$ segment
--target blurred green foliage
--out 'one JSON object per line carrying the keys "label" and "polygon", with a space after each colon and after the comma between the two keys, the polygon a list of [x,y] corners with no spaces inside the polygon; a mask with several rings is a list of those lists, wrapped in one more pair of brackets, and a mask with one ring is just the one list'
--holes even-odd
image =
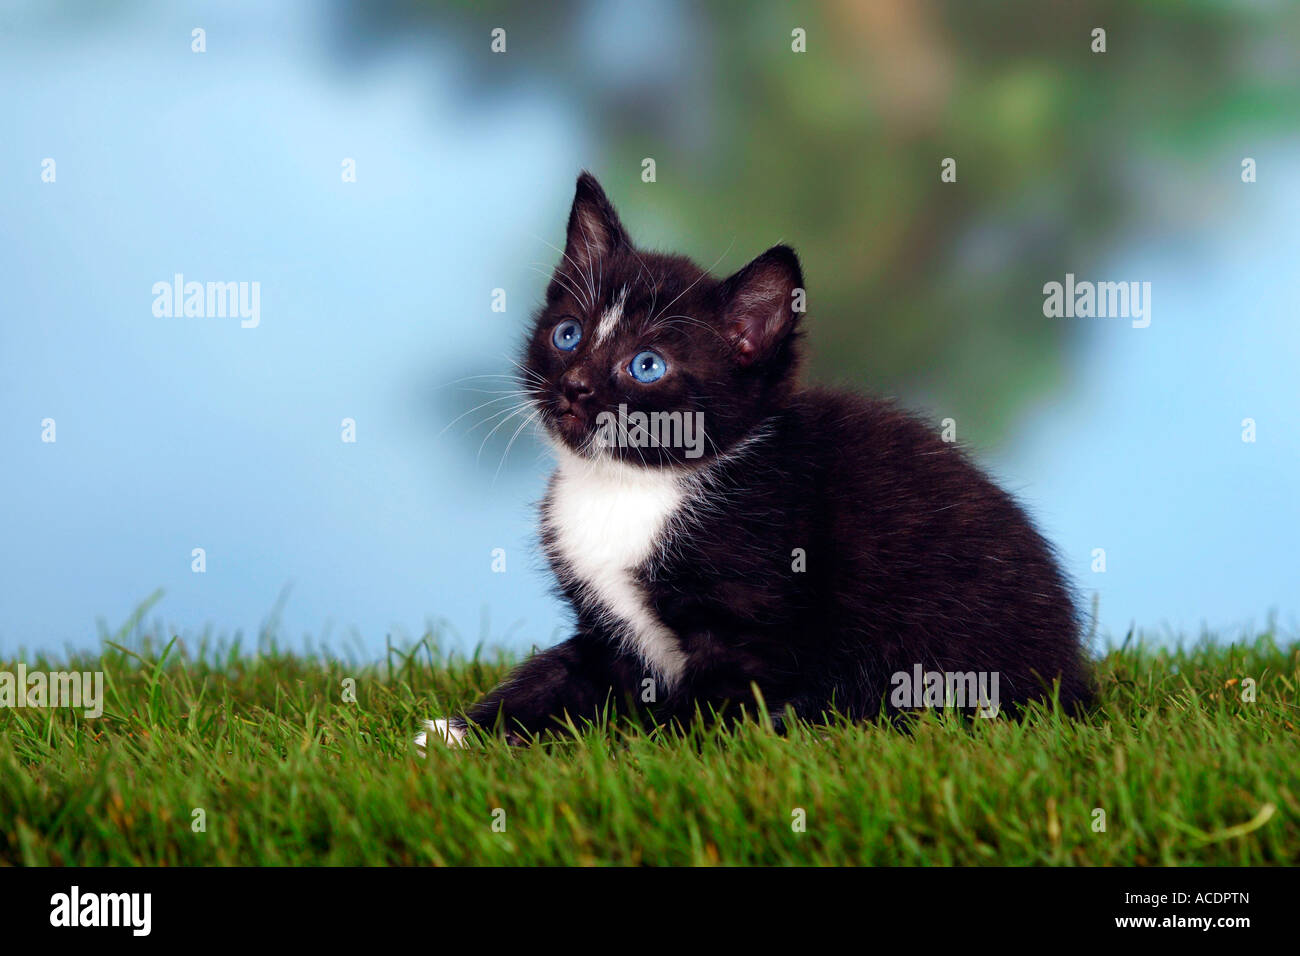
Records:
{"label": "blurred green foliage", "polygon": [[[1062,373],[1072,327],[1042,315],[1042,284],[1116,254],[1135,224],[1150,225],[1149,194],[1176,178],[1186,186],[1186,203],[1199,202],[1195,176],[1235,182],[1238,158],[1267,138],[1280,139],[1295,129],[1300,89],[1293,53],[1300,36],[1300,4],[1275,3],[996,0],[663,4],[636,16],[625,3],[395,0],[378,3],[346,3],[369,42],[419,29],[452,38],[465,55],[438,68],[454,72],[466,95],[487,100],[517,88],[545,88],[584,118],[600,151],[585,162],[600,177],[636,234],[728,271],[779,240],[799,250],[808,280],[813,376],[904,396],[966,421],[965,438],[996,439],[1026,401],[1049,392]],[[498,25],[509,31],[508,57],[489,54],[489,31]],[[957,159],[957,182],[939,181],[944,157]],[[644,157],[657,161],[657,183],[640,181]],[[807,53],[792,53],[792,29],[806,29]],[[1095,27],[1106,29],[1106,52],[1092,52]]]}

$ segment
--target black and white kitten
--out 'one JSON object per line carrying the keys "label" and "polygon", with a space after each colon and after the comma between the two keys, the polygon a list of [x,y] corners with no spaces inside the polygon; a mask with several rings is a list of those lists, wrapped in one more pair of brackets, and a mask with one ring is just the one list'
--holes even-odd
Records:
{"label": "black and white kitten", "polygon": [[991,675],[995,706],[1007,710],[1055,691],[1068,709],[1087,703],[1089,690],[1076,610],[1050,549],[1014,501],[980,472],[959,449],[889,403],[798,384],[803,289],[799,261],[788,246],[772,247],[731,277],[719,281],[685,258],[635,249],[599,184],[586,172],[578,180],[563,252],[526,346],[524,382],[559,460],[540,511],[542,546],[577,620],[572,638],[532,656],[461,718],[429,722],[430,735],[460,744],[468,722],[519,741],[612,711],[686,722],[695,715],[753,713],[756,686],[770,712],[818,720],[833,710],[857,719],[952,701],[953,675],[980,676],[980,701],[968,696],[960,707],[986,706]]}

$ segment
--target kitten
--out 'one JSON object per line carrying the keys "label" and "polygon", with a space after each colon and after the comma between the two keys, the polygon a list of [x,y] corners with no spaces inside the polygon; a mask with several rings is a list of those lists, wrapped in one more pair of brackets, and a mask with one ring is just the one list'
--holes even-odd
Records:
{"label": "kitten", "polygon": [[[515,742],[611,711],[686,722],[697,712],[733,718],[742,705],[753,714],[755,685],[771,713],[819,720],[833,710],[857,719],[947,703],[987,715],[1056,692],[1067,709],[1087,704],[1088,680],[1073,599],[1049,548],[1014,501],[980,472],[959,449],[889,403],[798,384],[803,282],[795,252],[776,245],[721,282],[682,257],[637,250],[597,181],[585,172],[578,180],[564,251],[526,345],[524,382],[559,461],[541,506],[541,541],[576,623],[571,639],[534,655],[465,714],[469,723],[503,732]],[[456,745],[465,739],[466,720],[429,722],[431,735]]]}

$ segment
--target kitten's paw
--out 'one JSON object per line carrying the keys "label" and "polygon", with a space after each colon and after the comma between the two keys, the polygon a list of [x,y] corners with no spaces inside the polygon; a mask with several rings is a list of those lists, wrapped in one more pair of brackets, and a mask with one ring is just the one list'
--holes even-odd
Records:
{"label": "kitten's paw", "polygon": [[467,728],[459,721],[447,718],[424,721],[425,730],[418,733],[415,738],[415,745],[423,753],[429,741],[440,742],[451,748],[463,748],[467,746],[466,742]]}

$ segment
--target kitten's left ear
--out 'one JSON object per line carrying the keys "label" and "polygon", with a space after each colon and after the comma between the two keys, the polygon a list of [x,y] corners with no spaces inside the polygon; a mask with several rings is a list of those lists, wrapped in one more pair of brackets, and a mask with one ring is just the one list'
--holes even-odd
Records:
{"label": "kitten's left ear", "polygon": [[582,270],[595,270],[601,260],[620,245],[631,245],[631,241],[623,227],[614,208],[596,178],[584,170],[577,180],[574,199],[568,223],[565,254]]}
{"label": "kitten's left ear", "polygon": [[799,313],[795,311],[796,293],[802,291],[803,282],[799,259],[789,246],[777,245],[766,251],[721,284],[718,291],[721,316],[725,333],[735,347],[740,363],[749,365],[771,356],[793,331]]}

